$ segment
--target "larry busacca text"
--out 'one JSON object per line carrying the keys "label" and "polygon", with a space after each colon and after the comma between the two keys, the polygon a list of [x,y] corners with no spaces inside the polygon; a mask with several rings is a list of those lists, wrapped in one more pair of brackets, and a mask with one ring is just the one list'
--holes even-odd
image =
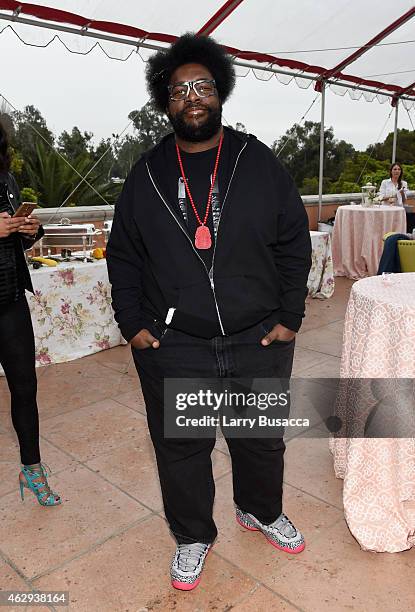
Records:
{"label": "larry busacca text", "polygon": [[[255,427],[277,428],[284,427],[310,427],[309,419],[297,418],[291,418],[287,415],[279,417],[271,417],[265,414],[252,414],[252,408],[263,412],[272,407],[274,416],[276,408],[286,408],[289,404],[289,391],[278,393],[231,392],[226,390],[222,392],[215,392],[209,389],[201,389],[196,392],[176,393],[176,409],[181,412],[194,408],[206,408],[210,411],[219,411],[218,415],[206,414],[196,415],[192,409],[192,416],[177,414],[175,421],[178,427],[206,427],[245,428],[253,429]],[[251,416],[236,416],[237,409],[251,408]],[[236,409],[231,415],[223,412],[224,408]]]}

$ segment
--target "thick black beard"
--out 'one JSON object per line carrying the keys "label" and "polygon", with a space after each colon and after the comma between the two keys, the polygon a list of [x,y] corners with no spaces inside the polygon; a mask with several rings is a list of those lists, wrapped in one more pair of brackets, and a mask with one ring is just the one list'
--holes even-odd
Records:
{"label": "thick black beard", "polygon": [[188,142],[202,142],[211,139],[221,129],[222,111],[221,106],[217,109],[213,109],[209,107],[203,107],[207,110],[208,114],[206,121],[201,125],[197,127],[186,122],[184,118],[184,110],[175,115],[167,114],[176,135],[181,139]]}

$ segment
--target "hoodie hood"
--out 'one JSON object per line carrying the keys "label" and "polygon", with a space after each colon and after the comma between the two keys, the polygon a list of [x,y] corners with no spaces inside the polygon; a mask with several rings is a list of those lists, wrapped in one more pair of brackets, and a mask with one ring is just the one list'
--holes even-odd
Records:
{"label": "hoodie hood", "polygon": [[[157,145],[147,151],[143,153],[142,158],[145,161],[151,161],[152,157],[156,155],[161,150],[163,150],[166,144],[176,136],[173,131],[162,138]],[[254,135],[238,131],[233,129],[226,126],[223,126],[224,131],[230,135],[237,142],[239,141],[241,147],[248,141],[251,139],[257,139]]]}

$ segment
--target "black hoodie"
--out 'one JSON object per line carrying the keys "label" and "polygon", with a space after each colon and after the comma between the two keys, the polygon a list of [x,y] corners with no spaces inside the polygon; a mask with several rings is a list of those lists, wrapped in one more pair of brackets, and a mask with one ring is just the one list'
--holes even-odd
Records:
{"label": "black hoodie", "polygon": [[117,204],[107,251],[107,261],[115,316],[124,337],[130,341],[143,327],[152,330],[156,321],[164,322],[169,308],[176,308],[170,327],[204,338],[235,333],[266,319],[271,326],[279,322],[293,331],[298,331],[304,313],[308,276],[311,264],[311,247],[307,216],[301,199],[291,178],[267,146],[253,136],[225,128],[235,158],[222,208],[214,251],[212,268],[208,270],[193,244],[178,204],[169,200],[163,187],[166,143],[175,136],[169,134],[155,147],[140,158],[128,176]]}

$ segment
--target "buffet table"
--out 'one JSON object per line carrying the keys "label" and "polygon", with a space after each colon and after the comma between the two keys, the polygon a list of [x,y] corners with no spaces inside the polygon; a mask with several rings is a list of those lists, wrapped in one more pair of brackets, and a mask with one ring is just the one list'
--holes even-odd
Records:
{"label": "buffet table", "polygon": [[61,263],[56,267],[43,267],[37,270],[30,269],[35,294],[27,293],[34,328],[36,349],[36,362],[38,366],[69,361],[113,347],[124,342],[113,316],[111,302],[110,287],[105,260],[87,263],[79,262]]}
{"label": "buffet table", "polygon": [[[398,552],[415,546],[415,441],[414,437],[415,349],[415,273],[390,275],[385,279],[380,276],[359,280],[352,288],[345,319],[340,375],[340,392],[337,400],[336,413],[349,427],[350,437],[336,437],[330,441],[336,477],[344,479],[343,498],[345,517],[351,531],[363,549],[380,552]],[[378,389],[387,385],[401,388],[399,397],[381,417],[380,425],[386,429],[385,437],[359,437],[359,418],[348,424],[351,415],[365,416],[363,412],[375,398]],[[391,429],[400,420],[404,420],[404,426],[400,431],[400,437],[389,437]],[[353,398],[353,390],[360,386],[358,400],[364,399],[363,409]],[[409,403],[405,402],[401,391],[405,385],[410,388]]]}
{"label": "buffet table", "polygon": [[406,233],[406,216],[404,207],[381,205],[375,207],[364,207],[360,205],[346,205],[337,208],[333,233],[333,252],[334,272],[335,276],[345,276],[352,279],[357,279],[376,275],[383,248],[383,236],[388,232]]}

